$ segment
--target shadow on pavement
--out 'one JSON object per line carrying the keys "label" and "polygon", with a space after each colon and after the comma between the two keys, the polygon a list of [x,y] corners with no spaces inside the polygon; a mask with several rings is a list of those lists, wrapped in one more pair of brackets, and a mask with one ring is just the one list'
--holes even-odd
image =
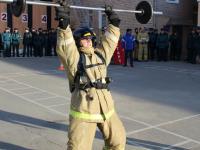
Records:
{"label": "shadow on pavement", "polygon": [[[200,84],[198,84],[199,80],[193,79],[189,73],[187,78],[183,78],[171,77],[170,80],[167,80],[168,76],[165,71],[152,72],[152,70],[146,69],[144,68],[145,64],[148,65],[152,63],[150,62],[147,63],[137,63],[135,69],[125,68],[121,66],[111,65],[108,70],[108,74],[112,77],[114,81],[111,85],[111,93],[115,92],[129,97],[133,97],[142,99],[150,102],[157,103],[183,109],[188,110],[195,113],[200,113],[200,109],[199,108],[200,102],[197,100],[199,96],[195,90],[200,89]],[[28,71],[37,71],[43,73],[44,75],[55,76],[67,80],[66,77],[65,72],[57,71],[57,69],[60,63],[57,57],[45,57],[41,58],[0,58],[0,62],[4,62],[0,66],[1,68],[0,73],[15,73],[17,68],[19,72]],[[189,71],[194,69],[199,71],[198,66],[187,64]],[[166,62],[165,64],[155,62],[153,65],[157,65],[161,66],[165,68],[167,66]],[[179,69],[175,62],[174,64],[167,64],[175,67],[173,67]],[[185,66],[186,64],[182,63],[179,63],[179,66]],[[182,74],[180,73],[176,73],[171,76]],[[126,90],[130,88],[132,90]],[[187,103],[189,99],[190,103]],[[190,81],[188,78],[191,78]],[[10,67],[12,68],[5,68]]]}
{"label": "shadow on pavement", "polygon": [[182,148],[174,146],[171,147],[171,145],[168,145],[154,142],[150,141],[141,140],[133,138],[127,138],[127,143],[128,145],[132,145],[138,147],[144,148],[152,150],[157,150],[166,149],[170,150],[168,149],[173,150],[190,150],[188,149]]}
{"label": "shadow on pavement", "polygon": [[[14,113],[1,110],[0,111],[0,120],[3,121],[11,123],[28,127],[33,128],[41,128],[41,127],[53,129],[62,131],[67,132],[68,130],[68,125],[66,124],[61,123],[53,122],[32,117]],[[147,141],[131,138],[127,138],[127,145],[132,145],[138,147],[153,149],[154,150],[158,150],[164,147],[168,147],[171,145],[167,145],[153,142]],[[0,149],[8,149],[6,148],[12,149],[29,150],[26,148],[22,147],[8,143],[0,141]],[[100,131],[96,131],[95,139],[102,139],[103,141],[103,137]],[[177,147],[173,147],[174,149],[179,150],[188,150],[186,149]]]}
{"label": "shadow on pavement", "polygon": [[38,128],[42,127],[54,129],[56,130],[67,131],[68,127],[68,125],[61,123],[53,122],[32,117],[19,114],[14,113],[1,110],[0,111],[0,120],[12,123],[33,128]]}
{"label": "shadow on pavement", "polygon": [[16,145],[9,143],[0,141],[0,149],[7,150],[32,150],[30,149]]}

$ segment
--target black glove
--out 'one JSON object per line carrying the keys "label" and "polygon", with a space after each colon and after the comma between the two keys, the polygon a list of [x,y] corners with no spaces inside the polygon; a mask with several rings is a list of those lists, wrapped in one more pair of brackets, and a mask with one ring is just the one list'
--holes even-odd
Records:
{"label": "black glove", "polygon": [[63,29],[66,29],[70,22],[70,9],[68,5],[67,6],[67,1],[65,0],[60,0],[59,2],[61,6],[62,7],[55,7],[56,16],[55,20],[58,20],[59,21],[59,25],[58,26]]}
{"label": "black glove", "polygon": [[118,15],[112,10],[112,6],[108,5],[105,5],[105,14],[107,15],[109,22],[113,25],[117,27],[119,27],[120,23],[121,20],[120,20]]}

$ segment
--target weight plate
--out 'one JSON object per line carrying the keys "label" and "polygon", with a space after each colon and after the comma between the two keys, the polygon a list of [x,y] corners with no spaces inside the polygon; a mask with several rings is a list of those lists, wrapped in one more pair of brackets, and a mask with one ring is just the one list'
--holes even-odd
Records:
{"label": "weight plate", "polygon": [[137,5],[136,10],[140,11],[138,10],[140,10],[144,13],[135,13],[135,16],[138,22],[142,24],[147,24],[151,18],[152,16],[153,11],[152,13],[152,7],[149,2],[145,1],[143,1],[141,2]]}
{"label": "weight plate", "polygon": [[11,11],[14,16],[18,17],[24,12],[26,5],[26,0],[14,0],[10,5],[10,7]]}

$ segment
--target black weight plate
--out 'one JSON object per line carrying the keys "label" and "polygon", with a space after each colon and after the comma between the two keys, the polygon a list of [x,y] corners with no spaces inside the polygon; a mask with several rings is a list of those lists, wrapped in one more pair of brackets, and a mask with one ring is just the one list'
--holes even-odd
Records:
{"label": "black weight plate", "polygon": [[26,5],[26,0],[14,0],[10,5],[10,7],[11,11],[14,16],[18,17],[24,12]]}
{"label": "black weight plate", "polygon": [[143,13],[135,13],[135,16],[138,22],[142,24],[147,24],[151,18],[152,16],[152,8],[149,2],[145,1],[140,2],[137,6],[136,9],[136,10],[140,11],[139,10],[143,11]]}

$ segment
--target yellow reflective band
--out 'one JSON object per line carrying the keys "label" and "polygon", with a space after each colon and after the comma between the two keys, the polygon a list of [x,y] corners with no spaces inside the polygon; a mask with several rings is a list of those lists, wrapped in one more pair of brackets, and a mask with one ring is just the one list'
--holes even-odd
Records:
{"label": "yellow reflective band", "polygon": [[91,33],[87,33],[82,36],[91,36]]}
{"label": "yellow reflective band", "polygon": [[82,119],[93,120],[103,120],[108,119],[113,115],[114,111],[114,109],[113,109],[106,114],[91,114],[79,112],[75,111],[71,109],[69,114],[73,117],[76,118]]}

